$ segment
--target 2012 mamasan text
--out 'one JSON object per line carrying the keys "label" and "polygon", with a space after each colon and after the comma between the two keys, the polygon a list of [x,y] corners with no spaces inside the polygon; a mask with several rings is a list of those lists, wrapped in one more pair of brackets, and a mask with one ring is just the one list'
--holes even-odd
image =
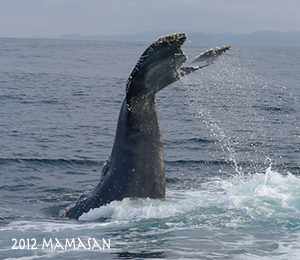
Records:
{"label": "2012 mamasan text", "polygon": [[105,240],[104,237],[102,240],[98,241],[94,238],[83,239],[79,238],[65,239],[51,238],[49,239],[43,238],[42,243],[38,243],[37,239],[33,238],[19,239],[13,238],[12,241],[14,243],[11,250],[36,250],[40,249],[45,250],[71,250],[69,249],[78,250],[101,250],[110,249],[110,239]]}

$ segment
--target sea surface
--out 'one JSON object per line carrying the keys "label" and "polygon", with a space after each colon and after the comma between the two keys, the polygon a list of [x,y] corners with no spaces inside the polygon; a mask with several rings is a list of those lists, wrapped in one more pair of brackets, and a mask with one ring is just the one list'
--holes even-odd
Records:
{"label": "sea surface", "polygon": [[[126,81],[140,55],[150,43],[116,42],[0,38],[0,230],[0,259],[223,259],[280,259],[295,260],[300,258],[300,47],[258,46],[234,46],[214,64],[195,73],[166,88],[157,95],[158,111],[163,135],[166,170],[167,191],[165,200],[139,199],[125,199],[94,210],[84,215],[77,221],[63,218],[60,214],[61,210],[82,195],[90,193],[100,180],[102,166],[109,155],[113,144],[119,109],[124,98]],[[196,45],[188,42],[182,47],[190,60],[212,46]]]}

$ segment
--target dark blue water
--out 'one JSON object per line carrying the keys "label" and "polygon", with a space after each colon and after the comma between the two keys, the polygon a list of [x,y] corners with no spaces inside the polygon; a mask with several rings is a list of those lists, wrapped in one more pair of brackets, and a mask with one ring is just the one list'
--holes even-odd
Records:
{"label": "dark blue water", "polygon": [[[80,221],[65,220],[59,216],[60,210],[74,201],[82,194],[90,192],[99,181],[102,167],[112,147],[119,110],[124,97],[126,80],[139,57],[148,44],[137,43],[22,39],[1,39],[0,48],[0,195],[0,259],[148,259],[299,259],[300,255],[300,102],[299,47],[235,46],[216,63],[168,87],[158,94],[158,110],[163,134],[167,184],[167,196],[165,201],[125,199],[85,214]],[[56,238],[63,244],[67,239],[80,238],[87,245],[88,238],[110,239],[110,249],[102,250],[43,248],[43,241]],[[184,50],[191,60],[209,46],[186,44]],[[22,239],[37,242],[35,248],[22,247]],[[12,249],[15,239],[18,249]]]}

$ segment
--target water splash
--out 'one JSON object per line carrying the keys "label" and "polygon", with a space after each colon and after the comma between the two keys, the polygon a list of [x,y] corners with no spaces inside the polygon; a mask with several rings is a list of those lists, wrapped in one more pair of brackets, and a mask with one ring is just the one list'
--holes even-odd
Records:
{"label": "water splash", "polygon": [[249,225],[253,229],[261,228],[261,225],[265,225],[265,228],[275,227],[281,229],[286,229],[295,228],[300,231],[298,224],[300,220],[300,179],[291,174],[285,176],[271,169],[271,165],[264,172],[254,174],[251,176],[243,176],[239,175],[232,179],[216,180],[202,184],[198,190],[182,191],[168,191],[166,200],[140,199],[125,199],[122,201],[115,201],[107,205],[84,214],[80,218],[81,221],[93,221],[101,219],[107,222],[146,220],[157,219],[161,221],[163,219],[176,226],[180,223],[185,226],[200,226],[209,228],[224,227],[244,228]]}
{"label": "water splash", "polygon": [[[210,131],[210,135],[219,143],[220,151],[210,155],[215,156],[219,160],[225,160],[232,165],[235,172],[240,175],[244,174],[257,172],[268,166],[268,158],[272,159],[274,166],[287,168],[289,164],[293,164],[294,169],[297,155],[289,161],[283,159],[285,149],[293,147],[297,151],[297,145],[294,143],[299,143],[299,129],[295,124],[296,117],[292,119],[296,97],[287,92],[286,88],[277,84],[271,79],[267,79],[261,76],[257,76],[254,72],[242,66],[238,59],[228,55],[226,58],[213,66],[204,69],[198,73],[182,79],[183,84],[186,88],[186,95],[189,102],[192,113],[204,123]],[[291,118],[289,125],[284,125],[280,123],[281,119],[287,123],[286,117]],[[294,136],[289,134],[294,131]],[[248,165],[245,169],[245,163]]]}

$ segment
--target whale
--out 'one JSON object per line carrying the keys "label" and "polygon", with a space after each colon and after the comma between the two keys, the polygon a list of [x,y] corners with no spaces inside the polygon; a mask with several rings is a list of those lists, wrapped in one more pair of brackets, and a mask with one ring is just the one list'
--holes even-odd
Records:
{"label": "whale", "polygon": [[187,37],[184,33],[176,33],[161,37],[152,43],[142,54],[130,75],[126,84],[126,94],[120,110],[114,142],[111,153],[103,166],[102,173],[98,184],[89,196],[82,196],[75,202],[63,209],[65,218],[77,219],[84,213],[88,212],[92,209],[98,208],[114,201],[120,201],[126,198],[141,198],[164,199],[166,191],[165,168],[163,152],[163,143],[156,105],[156,94],[161,90],[189,74],[213,63],[224,53],[231,48],[225,45],[206,51],[199,55],[191,64],[192,66],[181,66],[186,63],[187,57],[181,48]]}

